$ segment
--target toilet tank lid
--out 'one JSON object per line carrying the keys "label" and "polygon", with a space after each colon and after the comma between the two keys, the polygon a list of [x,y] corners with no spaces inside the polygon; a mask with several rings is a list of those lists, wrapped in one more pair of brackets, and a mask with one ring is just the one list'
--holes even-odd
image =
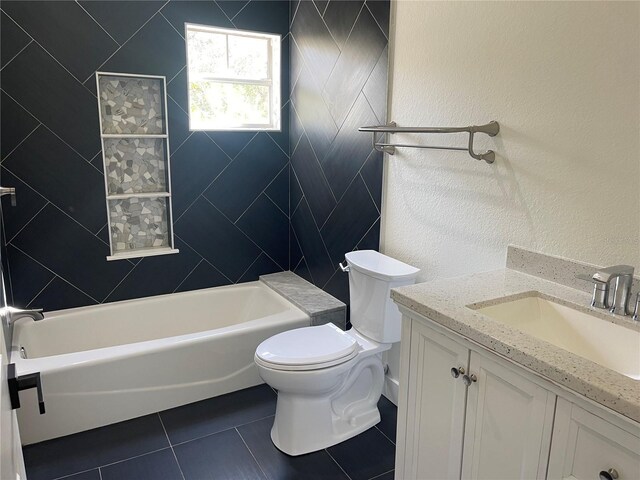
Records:
{"label": "toilet tank lid", "polygon": [[345,257],[350,267],[380,279],[387,280],[393,280],[415,278],[421,270],[395,259],[373,250],[361,250],[347,253]]}

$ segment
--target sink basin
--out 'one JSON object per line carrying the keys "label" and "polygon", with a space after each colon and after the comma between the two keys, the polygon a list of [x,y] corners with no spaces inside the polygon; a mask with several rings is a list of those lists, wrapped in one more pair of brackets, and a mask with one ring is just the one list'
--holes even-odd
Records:
{"label": "sink basin", "polygon": [[640,380],[640,332],[608,321],[581,311],[535,296],[530,296],[494,305],[477,308],[475,310],[495,320],[582,357],[636,380]]}

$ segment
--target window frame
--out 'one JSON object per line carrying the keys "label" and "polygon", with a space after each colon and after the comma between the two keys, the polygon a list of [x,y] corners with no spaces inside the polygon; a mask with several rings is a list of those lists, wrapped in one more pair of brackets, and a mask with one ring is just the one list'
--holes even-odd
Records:
{"label": "window frame", "polygon": [[[282,35],[278,34],[229,28],[224,28],[207,25],[185,22],[185,42],[186,56],[188,113],[189,121],[189,131],[257,131],[282,132],[282,121],[281,114],[282,102],[280,89],[282,84],[281,55]],[[191,90],[190,85],[192,77],[189,66],[189,53],[188,34],[190,30],[195,31],[207,32],[225,35],[228,43],[229,36],[254,38],[268,41],[267,79],[263,80],[221,77],[217,76],[198,75],[196,80],[225,84],[256,85],[269,87],[269,123],[263,124],[244,124],[234,127],[195,128],[192,124],[191,105]],[[278,71],[274,73],[274,52],[277,56]],[[274,45],[274,40],[277,40],[277,45]],[[229,54],[227,47],[227,59]]]}

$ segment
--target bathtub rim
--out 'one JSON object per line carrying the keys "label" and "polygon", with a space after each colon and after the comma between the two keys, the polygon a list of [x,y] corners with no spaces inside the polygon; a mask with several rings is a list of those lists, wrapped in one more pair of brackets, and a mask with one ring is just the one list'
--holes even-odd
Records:
{"label": "bathtub rim", "polygon": [[[177,296],[184,296],[195,293],[204,294],[210,291],[234,288],[258,287],[264,289],[288,307],[285,311],[222,327],[192,333],[105,347],[89,350],[31,358],[22,358],[20,354],[20,345],[15,334],[10,354],[10,361],[16,365],[16,374],[21,375],[37,372],[45,373],[52,372],[59,372],[82,366],[90,366],[108,359],[124,359],[138,355],[151,353],[173,348],[178,348],[190,343],[197,343],[210,341],[215,338],[223,339],[243,331],[258,329],[262,326],[286,324],[296,320],[310,319],[309,315],[304,312],[294,304],[284,297],[271,289],[262,282],[256,281],[241,284],[229,285],[185,292],[173,293],[141,298],[55,311],[45,313],[45,317],[42,321],[59,318],[66,314],[114,306],[119,306],[135,302],[142,302],[162,297]],[[33,322],[33,319],[21,319],[20,322]]]}

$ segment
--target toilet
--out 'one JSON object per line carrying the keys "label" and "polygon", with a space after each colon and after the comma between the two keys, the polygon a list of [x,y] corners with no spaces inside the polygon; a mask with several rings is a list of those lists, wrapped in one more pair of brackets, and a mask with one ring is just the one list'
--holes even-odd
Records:
{"label": "toilet", "polygon": [[419,269],[372,250],[348,252],[345,256],[348,265],[342,269],[348,271],[352,328],[346,332],[331,324],[300,328],[281,333],[267,339],[258,346],[254,359],[261,378],[278,392],[275,420],[271,432],[271,438],[275,446],[283,452],[293,456],[320,450],[344,441],[370,428],[381,420],[377,406],[385,381],[382,353],[400,340],[401,326],[401,314],[390,298],[390,289],[414,283]]}

